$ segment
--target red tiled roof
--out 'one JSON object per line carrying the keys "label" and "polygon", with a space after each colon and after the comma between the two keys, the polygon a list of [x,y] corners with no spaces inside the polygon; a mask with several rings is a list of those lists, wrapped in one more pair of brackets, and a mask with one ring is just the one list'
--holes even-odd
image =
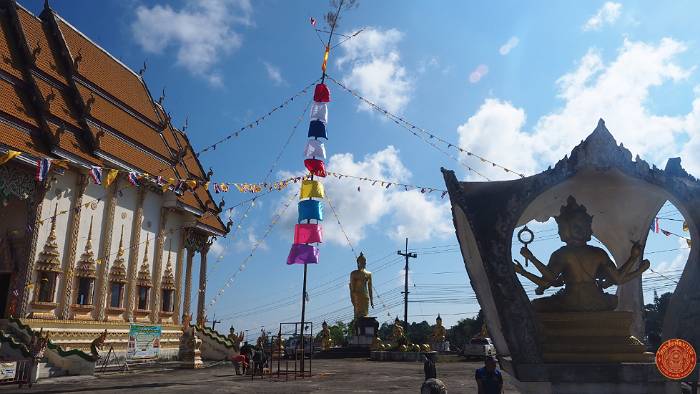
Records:
{"label": "red tiled roof", "polygon": [[71,106],[68,105],[69,98],[65,90],[55,88],[39,78],[34,78],[37,85],[45,101],[49,108],[49,112],[64,122],[77,128],[81,127]]}
{"label": "red tiled roof", "polygon": [[58,59],[53,47],[48,44],[47,33],[40,19],[36,17],[21,7],[17,7],[17,11],[20,22],[29,50],[35,57],[35,64],[41,70],[64,84],[69,83],[62,63]]}
{"label": "red tiled roof", "polygon": [[152,100],[141,79],[129,69],[85,37],[74,28],[58,17],[58,25],[74,60],[79,57],[77,72],[99,87],[155,123],[159,123],[160,119],[157,116]]}
{"label": "red tiled roof", "polygon": [[173,171],[171,165],[155,158],[154,156],[141,151],[107,131],[98,137],[99,130],[92,128],[93,134],[98,141],[99,149],[112,156],[140,170],[155,176],[171,177],[175,176]]}
{"label": "red tiled roof", "polygon": [[77,84],[79,92],[83,101],[87,106],[91,104],[90,116],[109,126],[128,138],[130,138],[169,159],[170,159],[170,151],[165,144],[159,133],[111,103],[81,84]]}
{"label": "red tiled roof", "polygon": [[17,50],[19,49],[16,44],[12,45],[8,37],[10,26],[6,15],[0,14],[0,69],[10,74],[19,79],[23,79],[22,70],[19,61]]}
{"label": "red tiled roof", "polygon": [[25,92],[20,87],[13,85],[6,81],[0,79],[0,111],[4,112],[33,126],[38,127],[38,124],[35,118],[35,114]]}
{"label": "red tiled roof", "polygon": [[25,152],[36,157],[44,157],[48,154],[40,139],[40,134],[39,130],[33,130],[28,134],[3,122],[0,122],[0,136],[2,136],[0,143],[18,151]]}
{"label": "red tiled roof", "polygon": [[[87,148],[83,142],[79,140],[78,136],[76,136],[72,130],[64,130],[59,135],[59,147],[67,152],[76,156],[93,165],[102,165],[102,160],[95,156],[89,153]],[[49,122],[49,127],[51,130],[52,135],[56,136],[59,128],[59,126]]]}

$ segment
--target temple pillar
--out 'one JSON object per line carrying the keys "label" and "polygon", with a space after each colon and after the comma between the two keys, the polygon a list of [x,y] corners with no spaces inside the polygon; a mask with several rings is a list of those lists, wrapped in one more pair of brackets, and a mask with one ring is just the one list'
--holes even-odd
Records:
{"label": "temple pillar", "polygon": [[80,224],[80,220],[83,208],[83,197],[88,183],[88,179],[87,175],[81,175],[78,180],[77,185],[77,191],[76,196],[72,203],[70,212],[71,218],[70,230],[68,234],[68,251],[65,257],[64,280],[64,289],[63,296],[59,318],[64,319],[71,319],[70,308],[72,302],[74,275],[74,271],[77,243],[79,236]]}
{"label": "temple pillar", "polygon": [[196,251],[193,246],[189,245],[186,249],[187,253],[187,257],[185,277],[185,285],[183,307],[183,312],[182,316],[184,321],[184,317],[191,314],[191,293],[192,271],[193,258]]}
{"label": "temple pillar", "polygon": [[[18,262],[19,271],[16,282],[14,280],[14,286],[18,294],[16,299],[11,299],[8,314],[17,317],[25,317],[29,312],[28,308],[32,292],[29,290],[33,275],[36,258],[36,251],[38,240],[38,230],[41,225],[41,214],[46,193],[50,188],[50,182],[36,183],[32,177],[25,173],[22,181],[17,183],[21,187],[26,188],[28,201],[27,203],[28,207],[27,228],[25,234],[27,241],[27,250],[22,260]],[[8,178],[12,176],[21,176],[22,172],[17,168],[9,164],[0,167],[0,176],[4,175]],[[14,311],[12,310],[14,302]]]}
{"label": "temple pillar", "polygon": [[[185,250],[184,245],[185,236],[186,232],[182,230],[176,258],[176,268],[175,279],[176,283],[174,300],[174,304],[173,323],[178,324],[180,320],[181,303],[182,295],[182,279],[183,259],[183,255]],[[190,276],[191,274],[191,263],[190,265]]]}
{"label": "temple pillar", "polygon": [[205,307],[206,285],[207,256],[208,251],[211,245],[211,242],[204,242],[200,250],[200,261],[199,284],[198,298],[197,319],[197,325],[203,327],[205,319]]}
{"label": "temple pillar", "polygon": [[103,222],[102,229],[101,244],[98,255],[98,262],[102,262],[98,266],[98,280],[96,285],[98,290],[95,298],[96,314],[96,320],[101,321],[106,320],[105,312],[109,281],[108,275],[109,271],[108,267],[112,240],[114,217],[117,193],[119,182],[119,177],[117,177],[108,189],[108,195],[106,200],[105,215]]}
{"label": "temple pillar", "polygon": [[136,212],[133,218],[132,225],[132,230],[130,242],[129,264],[127,274],[127,283],[125,321],[133,321],[135,305],[136,276],[138,269],[138,247],[140,243],[141,230],[141,226],[143,219],[143,207],[145,198],[147,191],[145,187],[140,187],[137,196],[137,201]]}
{"label": "temple pillar", "polygon": [[161,309],[161,290],[162,274],[161,269],[162,263],[163,249],[169,210],[168,208],[161,208],[161,214],[158,233],[156,240],[156,245],[154,262],[153,267],[153,285],[151,299],[151,322],[156,323],[159,321],[159,316]]}

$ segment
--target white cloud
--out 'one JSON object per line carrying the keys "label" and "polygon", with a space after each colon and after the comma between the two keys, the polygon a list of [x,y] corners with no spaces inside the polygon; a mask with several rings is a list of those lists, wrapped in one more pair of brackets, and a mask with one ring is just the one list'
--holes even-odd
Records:
{"label": "white cloud", "polygon": [[212,85],[221,85],[223,76],[214,69],[221,56],[229,54],[240,47],[242,43],[242,36],[232,28],[236,25],[251,26],[252,5],[249,0],[188,0],[181,9],[175,10],[169,5],[155,5],[151,7],[141,5],[136,8],[136,18],[130,27],[136,41],[146,52],[161,53],[170,46],[177,48],[177,64],[184,67],[193,74],[206,78]]}
{"label": "white cloud", "polygon": [[[378,183],[373,186],[368,182],[328,177],[323,180],[327,197],[324,213],[324,235],[326,241],[341,245],[347,244],[344,234],[338,225],[329,203],[335,208],[344,230],[354,245],[365,238],[371,227],[398,241],[408,237],[417,242],[433,239],[443,239],[453,233],[450,216],[449,201],[441,200],[438,192],[424,194],[417,190],[406,191],[402,188],[395,186],[387,188]],[[397,149],[391,146],[367,156],[357,161],[351,153],[333,155],[327,163],[329,171],[345,174],[405,183],[410,181],[411,174],[400,160]],[[296,221],[296,213],[289,209],[281,225],[291,227]],[[290,193],[298,193],[298,188],[291,188]],[[282,173],[282,178],[291,175]]]}
{"label": "white cloud", "polygon": [[244,252],[248,253],[257,245],[257,250],[269,250],[268,246],[265,241],[261,241],[256,235],[252,227],[248,227],[244,235],[239,232],[238,239],[234,242],[235,247],[238,252]]}
{"label": "white cloud", "polygon": [[659,266],[651,268],[656,271],[669,276],[679,275],[681,271],[670,273],[668,272],[671,271],[680,270],[684,268],[688,260],[690,250],[685,239],[678,238],[678,248],[680,248],[677,254],[673,258],[672,260],[665,260],[657,265]]}
{"label": "white cloud", "polygon": [[510,51],[516,47],[519,43],[519,38],[515,36],[512,36],[508,41],[499,48],[499,53],[504,56],[510,53]]}
{"label": "white cloud", "polygon": [[470,73],[469,78],[469,82],[472,83],[476,83],[480,81],[485,75],[487,75],[489,70],[487,66],[483,64],[478,65],[475,70]]}
{"label": "white cloud", "polygon": [[214,257],[217,261],[223,258],[227,253],[227,249],[222,239],[217,238],[212,244],[209,250],[209,255]]}
{"label": "white cloud", "polygon": [[[341,46],[343,52],[336,62],[338,67],[345,72],[342,78],[343,83],[349,87],[358,90],[361,95],[392,112],[399,112],[408,104],[413,85],[400,61],[400,53],[397,46],[403,35],[400,31],[393,29],[383,30],[375,28],[367,28],[362,33],[351,40],[345,41]],[[366,106],[360,104],[359,109],[368,110]]]}
{"label": "white cloud", "polygon": [[[677,65],[677,57],[687,49],[683,43],[667,38],[655,44],[625,40],[615,59],[606,64],[598,51],[590,50],[582,57],[577,67],[557,80],[559,95],[564,105],[537,119],[531,131],[524,130],[526,111],[507,101],[495,98],[486,99],[477,112],[458,128],[460,144],[516,171],[530,173],[554,163],[563,157],[593,130],[599,118],[605,119],[608,129],[634,154],[638,154],[646,160],[663,167],[666,158],[681,154],[684,158],[684,167],[692,171],[700,172],[700,162],[692,157],[693,147],[700,147],[700,98],[694,101],[693,111],[686,115],[671,116],[653,114],[648,106],[651,89],[669,83],[685,81],[693,70]],[[510,174],[464,156],[464,160],[496,179],[508,178]],[[690,142],[681,150],[678,137],[689,138]]]}
{"label": "white cloud", "polygon": [[612,25],[619,17],[621,12],[622,4],[613,2],[606,2],[592,17],[587,20],[583,27],[583,31],[600,30],[605,24]]}
{"label": "white cloud", "polygon": [[263,62],[267,73],[268,78],[277,86],[286,85],[286,81],[282,76],[279,68],[267,62]]}

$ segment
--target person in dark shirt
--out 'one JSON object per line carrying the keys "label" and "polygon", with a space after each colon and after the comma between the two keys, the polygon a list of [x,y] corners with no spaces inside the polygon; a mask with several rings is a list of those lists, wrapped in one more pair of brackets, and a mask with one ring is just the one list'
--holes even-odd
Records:
{"label": "person in dark shirt", "polygon": [[476,370],[475,377],[478,387],[478,394],[503,394],[503,379],[500,371],[498,370],[495,358],[491,356],[487,356],[485,362],[485,366]]}

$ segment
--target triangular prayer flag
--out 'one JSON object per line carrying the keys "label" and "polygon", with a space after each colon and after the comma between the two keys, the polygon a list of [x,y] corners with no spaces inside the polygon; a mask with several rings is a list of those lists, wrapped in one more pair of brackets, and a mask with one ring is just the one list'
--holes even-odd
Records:
{"label": "triangular prayer flag", "polygon": [[295,244],[308,243],[318,243],[323,242],[323,230],[321,224],[315,224],[310,223],[306,224],[295,224],[294,241]]}
{"label": "triangular prayer flag", "polygon": [[315,102],[312,105],[310,112],[310,120],[318,120],[328,124],[328,112],[327,103]]}
{"label": "triangular prayer flag", "polygon": [[328,88],[325,84],[321,83],[316,85],[315,88],[314,92],[313,101],[321,103],[325,103],[330,102],[330,93]]}
{"label": "triangular prayer flag", "polygon": [[322,160],[326,159],[326,150],[323,142],[313,139],[309,139],[304,149],[304,154],[305,158],[313,158],[322,159]]}
{"label": "triangular prayer flag", "polygon": [[312,175],[320,177],[325,177],[326,173],[323,161],[316,159],[305,159],[304,164],[307,169]]}
{"label": "triangular prayer flag", "polygon": [[312,120],[310,123],[308,133],[308,138],[322,138],[327,139],[327,136],[325,124],[321,121],[317,120]]}
{"label": "triangular prayer flag", "polygon": [[299,223],[310,220],[314,220],[323,221],[323,203],[318,200],[303,200],[298,202],[298,221]]}
{"label": "triangular prayer flag", "polygon": [[117,176],[118,174],[118,170],[114,169],[109,169],[106,176],[104,180],[105,187],[109,187],[114,180]]}
{"label": "triangular prayer flag", "polygon": [[22,152],[12,150],[8,150],[7,152],[1,155],[0,156],[0,165],[2,165],[11,160],[14,158],[18,157],[21,153]]}
{"label": "triangular prayer flag", "polygon": [[319,260],[319,251],[316,247],[312,245],[302,244],[293,244],[290,250],[287,260],[287,265],[296,264],[317,264]]}
{"label": "triangular prayer flag", "polygon": [[37,167],[36,180],[40,182],[44,181],[46,178],[49,172],[51,165],[51,159],[45,158],[43,159],[39,159],[37,162]]}
{"label": "triangular prayer flag", "polygon": [[317,181],[313,180],[303,180],[302,183],[300,197],[301,199],[312,198],[324,198],[325,194],[323,184]]}

